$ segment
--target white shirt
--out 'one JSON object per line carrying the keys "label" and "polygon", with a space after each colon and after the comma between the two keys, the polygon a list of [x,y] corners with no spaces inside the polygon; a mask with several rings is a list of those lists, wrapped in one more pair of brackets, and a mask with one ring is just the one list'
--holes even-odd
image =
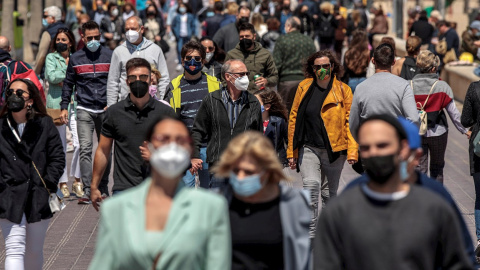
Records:
{"label": "white shirt", "polygon": [[188,35],[188,28],[187,24],[188,18],[187,14],[182,14],[184,15],[180,15],[180,34],[179,32],[180,37],[187,37]]}

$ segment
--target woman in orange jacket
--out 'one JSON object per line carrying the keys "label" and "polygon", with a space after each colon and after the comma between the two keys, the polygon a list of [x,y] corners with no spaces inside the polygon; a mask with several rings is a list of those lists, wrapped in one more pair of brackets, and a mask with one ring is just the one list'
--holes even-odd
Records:
{"label": "woman in orange jacket", "polygon": [[291,169],[298,168],[302,176],[304,188],[309,190],[314,213],[312,222],[310,226],[310,237],[314,236],[316,223],[318,216],[318,197],[321,190],[322,206],[326,204],[329,198],[336,197],[340,176],[346,159],[349,164],[354,164],[358,159],[358,146],[350,132],[348,119],[353,96],[350,87],[337,79],[341,74],[342,66],[330,50],[323,50],[313,54],[308,58],[304,68],[306,78],[299,84],[291,110],[289,118],[287,156]]}

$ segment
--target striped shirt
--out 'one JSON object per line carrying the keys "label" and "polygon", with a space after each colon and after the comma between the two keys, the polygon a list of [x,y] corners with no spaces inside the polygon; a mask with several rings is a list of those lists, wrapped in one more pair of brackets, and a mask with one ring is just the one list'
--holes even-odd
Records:
{"label": "striped shirt", "polygon": [[239,115],[243,107],[248,100],[247,94],[246,91],[243,91],[238,100],[234,101],[232,100],[228,91],[226,87],[222,91],[222,99],[224,103],[229,118],[230,126],[233,129],[235,125]]}

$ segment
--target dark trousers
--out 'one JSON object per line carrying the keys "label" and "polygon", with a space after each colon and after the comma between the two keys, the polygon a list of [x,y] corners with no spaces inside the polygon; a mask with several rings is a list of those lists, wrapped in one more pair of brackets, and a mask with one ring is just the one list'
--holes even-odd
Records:
{"label": "dark trousers", "polygon": [[430,155],[430,177],[435,179],[439,182],[443,184],[443,171],[445,164],[445,154],[447,146],[448,138],[448,131],[442,135],[433,137],[422,136],[422,144],[423,154],[420,159],[420,163],[418,169],[421,173],[427,174],[428,170],[428,165],[429,157]]}
{"label": "dark trousers", "polygon": [[284,81],[279,83],[278,87],[278,91],[282,98],[284,103],[289,112],[291,108],[293,103],[298,86],[301,81]]}

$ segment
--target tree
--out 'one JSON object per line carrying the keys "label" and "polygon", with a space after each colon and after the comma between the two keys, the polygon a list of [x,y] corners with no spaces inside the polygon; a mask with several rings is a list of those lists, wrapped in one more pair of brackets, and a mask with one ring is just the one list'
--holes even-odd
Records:
{"label": "tree", "polygon": [[[2,18],[1,35],[6,37],[10,42],[13,48],[13,46],[14,37],[13,26],[13,19],[14,5],[14,1],[10,1],[6,0],[8,1],[2,1]],[[12,57],[15,57],[15,51],[12,49],[11,53]]]}
{"label": "tree", "polygon": [[20,14],[20,19],[24,20],[23,33],[23,58],[22,60],[28,63],[32,63],[34,59],[33,57],[33,53],[31,45],[31,38],[30,34],[28,30],[31,24],[31,22],[28,17],[28,14],[29,0],[18,0],[18,10]]}

